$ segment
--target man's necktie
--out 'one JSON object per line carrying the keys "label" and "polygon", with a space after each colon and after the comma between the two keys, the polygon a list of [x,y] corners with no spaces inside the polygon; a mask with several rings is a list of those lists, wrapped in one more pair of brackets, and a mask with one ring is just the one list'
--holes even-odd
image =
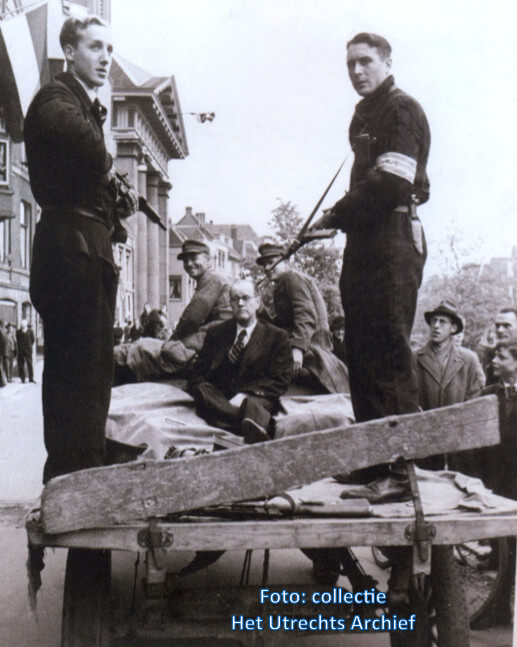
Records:
{"label": "man's necktie", "polygon": [[101,104],[98,98],[95,98],[91,110],[98,124],[102,127],[106,120],[107,114],[107,108]]}
{"label": "man's necktie", "polygon": [[240,331],[240,332],[236,340],[230,349],[228,353],[228,357],[229,361],[233,364],[237,364],[244,349],[245,345],[245,340],[248,332],[244,329]]}

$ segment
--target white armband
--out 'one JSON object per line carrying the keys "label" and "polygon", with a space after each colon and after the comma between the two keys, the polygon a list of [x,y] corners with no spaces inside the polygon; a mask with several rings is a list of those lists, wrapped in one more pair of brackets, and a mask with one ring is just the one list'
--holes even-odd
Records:
{"label": "white armband", "polygon": [[412,158],[406,155],[396,152],[387,152],[380,155],[375,162],[374,169],[393,174],[413,184],[416,176],[417,162]]}

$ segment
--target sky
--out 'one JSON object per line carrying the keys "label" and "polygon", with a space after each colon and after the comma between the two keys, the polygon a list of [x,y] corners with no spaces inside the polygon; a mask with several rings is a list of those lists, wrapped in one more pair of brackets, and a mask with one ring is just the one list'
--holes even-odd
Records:
{"label": "sky", "polygon": [[352,157],[347,138],[348,125],[358,98],[351,86],[346,71],[346,42],[361,30],[380,33],[390,41],[393,51],[393,71],[397,84],[421,103],[429,120],[432,136],[428,173],[431,181],[431,201],[420,208],[430,250],[427,273],[439,269],[444,260],[440,253],[448,236],[455,235],[473,260],[510,255],[513,244],[517,244],[517,179],[515,175],[517,92],[515,57],[517,11],[510,0],[488,2],[399,0],[395,3],[377,0],[180,0],[112,0],[112,30],[116,51],[156,75],[175,75],[183,112],[216,112],[215,121],[202,124],[188,114],[184,118],[190,155],[170,163],[171,194],[168,214],[177,222],[188,205],[216,223],[250,223],[259,235],[267,234],[271,212],[281,199],[296,204],[303,218],[307,217],[346,155],[349,160],[322,206],[329,207],[347,190]]}

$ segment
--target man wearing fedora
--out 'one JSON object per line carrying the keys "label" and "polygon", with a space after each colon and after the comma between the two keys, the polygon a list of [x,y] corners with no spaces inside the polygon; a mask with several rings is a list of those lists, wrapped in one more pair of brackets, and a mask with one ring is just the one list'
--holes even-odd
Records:
{"label": "man wearing fedora", "polygon": [[348,373],[346,366],[333,353],[332,337],[329,327],[326,306],[320,291],[313,279],[302,272],[289,266],[283,258],[285,251],[282,245],[272,242],[266,242],[259,246],[259,256],[256,261],[264,270],[274,284],[274,291],[273,295],[275,315],[272,319],[272,323],[288,332],[293,358],[295,380],[314,387],[316,392],[345,393],[349,392]]}
{"label": "man wearing fedora", "polygon": [[414,362],[418,383],[419,403],[422,409],[427,410],[466,401],[480,392],[485,383],[485,377],[479,359],[474,352],[455,343],[455,336],[463,330],[463,320],[453,303],[443,299],[435,309],[424,313],[424,317],[430,329],[430,338],[427,344],[415,352]]}

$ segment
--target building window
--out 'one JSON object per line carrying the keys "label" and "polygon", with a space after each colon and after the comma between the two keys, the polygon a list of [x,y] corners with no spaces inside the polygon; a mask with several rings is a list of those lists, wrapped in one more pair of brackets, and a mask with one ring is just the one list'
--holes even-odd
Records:
{"label": "building window", "polygon": [[31,205],[25,201],[21,201],[20,206],[20,251],[21,269],[29,269],[30,263],[31,226]]}
{"label": "building window", "polygon": [[4,218],[0,220],[0,263],[8,264],[10,260],[12,249],[11,218]]}
{"label": "building window", "polygon": [[181,276],[177,275],[169,275],[169,300],[182,300],[182,281]]}
{"label": "building window", "polygon": [[125,249],[125,279],[128,284],[132,286],[133,280],[133,262],[132,251],[129,249]]}
{"label": "building window", "polygon": [[0,140],[0,186],[8,185],[9,181],[9,142],[6,140]]}

